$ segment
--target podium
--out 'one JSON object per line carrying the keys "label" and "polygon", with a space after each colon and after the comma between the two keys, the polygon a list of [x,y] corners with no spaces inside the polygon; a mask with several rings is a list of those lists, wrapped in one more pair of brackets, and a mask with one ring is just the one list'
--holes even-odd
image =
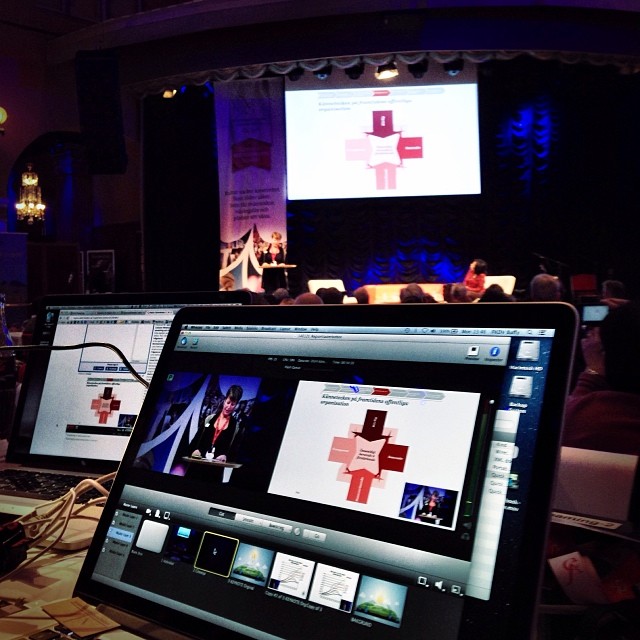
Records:
{"label": "podium", "polygon": [[294,264],[283,263],[273,264],[266,263],[262,265],[262,286],[266,294],[267,293],[271,293],[279,288],[284,288],[288,290],[288,277],[287,270],[298,267]]}

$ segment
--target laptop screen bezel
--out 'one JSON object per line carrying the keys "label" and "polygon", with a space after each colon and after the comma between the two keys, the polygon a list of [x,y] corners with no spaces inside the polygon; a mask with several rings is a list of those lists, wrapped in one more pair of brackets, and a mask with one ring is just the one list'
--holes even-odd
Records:
{"label": "laptop screen bezel", "polygon": [[[40,468],[88,473],[107,473],[115,470],[121,460],[104,460],[92,458],[73,458],[36,454],[30,451],[41,395],[45,384],[51,352],[46,349],[29,351],[28,347],[17,352],[26,362],[24,377],[22,382],[7,451],[7,462]],[[185,291],[179,292],[112,293],[100,294],[53,294],[44,296],[35,303],[36,315],[32,345],[42,345],[46,323],[47,310],[120,307],[139,305],[146,307],[173,305],[179,307],[191,305],[249,305],[252,299],[250,292],[246,291],[223,292],[219,291]]]}
{"label": "laptop screen bezel", "polygon": [[[489,638],[501,633],[506,637],[525,637],[532,625],[537,600],[545,538],[549,520],[550,504],[561,434],[564,401],[567,393],[578,325],[578,315],[573,307],[563,303],[488,303],[479,305],[363,305],[231,308],[216,316],[216,323],[251,323],[338,326],[416,326],[533,327],[554,329],[555,334],[537,435],[535,451],[531,451],[531,485],[537,489],[527,496],[519,529],[519,550],[508,562],[512,572],[510,579],[501,573],[496,580],[513,580],[510,602],[469,598],[465,600],[460,638]],[[135,598],[92,580],[91,576],[100,552],[101,544],[123,488],[130,478],[130,470],[144,434],[142,428],[134,432],[94,539],[76,585],[76,593],[94,604],[107,602],[135,614]],[[145,615],[159,625],[180,631],[190,630],[195,635],[207,635],[214,629],[224,637],[233,637],[233,633],[181,614],[174,610],[145,603]],[[165,347],[165,352],[173,349],[182,325],[209,322],[213,316],[202,310],[186,309],[177,314]],[[156,392],[153,384],[138,421],[142,424],[149,419]],[[500,552],[515,549],[501,542]],[[160,365],[155,376],[167,374]],[[164,351],[160,362],[169,360]]]}

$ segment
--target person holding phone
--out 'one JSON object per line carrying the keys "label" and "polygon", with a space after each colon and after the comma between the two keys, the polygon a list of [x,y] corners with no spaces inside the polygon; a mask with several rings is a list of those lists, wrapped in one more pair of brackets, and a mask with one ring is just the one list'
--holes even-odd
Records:
{"label": "person holding phone", "polygon": [[636,455],[640,455],[640,376],[638,372],[640,360],[640,302],[627,302],[611,309],[600,325],[588,328],[580,343],[585,366],[578,378],[566,405],[563,445],[573,447]]}

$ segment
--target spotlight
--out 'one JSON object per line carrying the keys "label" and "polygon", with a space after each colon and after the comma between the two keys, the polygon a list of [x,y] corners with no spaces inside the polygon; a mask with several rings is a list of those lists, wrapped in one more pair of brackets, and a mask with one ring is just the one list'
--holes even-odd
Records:
{"label": "spotlight", "polygon": [[450,62],[444,63],[443,66],[444,71],[449,75],[453,77],[458,75],[463,70],[464,66],[464,60],[460,59],[457,59]]}
{"label": "spotlight", "polygon": [[176,89],[165,89],[162,94],[162,97],[166,99],[170,99],[174,97],[177,93]]}
{"label": "spotlight", "polygon": [[418,79],[424,76],[428,69],[428,63],[427,59],[419,62],[407,65],[407,68],[414,78]]}
{"label": "spotlight", "polygon": [[287,75],[288,79],[291,81],[297,81],[304,73],[304,69],[299,66],[295,66]]}
{"label": "spotlight", "polygon": [[364,71],[364,63],[359,63],[355,65],[346,69],[345,68],[345,73],[350,79],[355,80],[360,78]]}
{"label": "spotlight", "polygon": [[384,80],[393,78],[397,76],[399,72],[395,63],[391,62],[386,64],[378,66],[377,70],[375,73],[375,77],[380,80]]}
{"label": "spotlight", "polygon": [[326,66],[322,68],[315,72],[314,73],[316,77],[320,80],[325,80],[331,75],[332,71],[332,66],[330,65],[326,65]]}

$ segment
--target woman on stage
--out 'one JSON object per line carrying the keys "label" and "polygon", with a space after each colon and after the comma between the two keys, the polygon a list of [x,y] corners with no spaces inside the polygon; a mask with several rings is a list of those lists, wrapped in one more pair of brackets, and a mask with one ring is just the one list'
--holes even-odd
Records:
{"label": "woman on stage", "polygon": [[271,236],[271,242],[266,249],[263,250],[260,262],[263,267],[262,286],[266,293],[270,293],[279,288],[287,288],[285,269],[274,265],[285,264],[285,255],[282,240],[282,235],[279,231],[274,231]]}

